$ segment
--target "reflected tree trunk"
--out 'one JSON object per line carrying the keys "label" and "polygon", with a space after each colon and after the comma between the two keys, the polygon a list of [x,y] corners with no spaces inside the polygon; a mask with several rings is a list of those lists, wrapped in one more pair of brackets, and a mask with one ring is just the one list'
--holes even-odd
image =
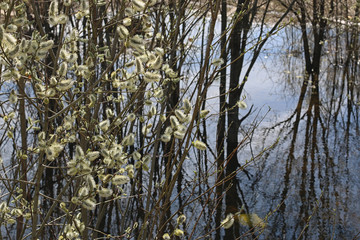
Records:
{"label": "reflected tree trunk", "polygon": [[[222,196],[223,192],[224,165],[225,155],[225,144],[226,116],[225,112],[226,108],[226,93],[227,67],[226,69],[227,61],[227,50],[226,46],[227,42],[227,2],[226,0],[222,0],[221,9],[221,32],[222,36],[221,41],[221,57],[224,62],[221,67],[222,69],[220,73],[219,100],[219,117],[217,127],[217,137],[216,141],[217,155],[217,185],[216,190],[217,202],[216,208],[217,208],[215,220],[216,226],[220,226],[221,218],[222,218],[223,198]],[[217,228],[215,239],[218,240],[221,238],[221,229]]]}
{"label": "reflected tree trunk", "polygon": [[[230,78],[229,89],[227,118],[228,132],[226,141],[227,145],[227,149],[226,176],[232,176],[231,180],[227,181],[225,185],[226,192],[226,196],[225,200],[226,204],[226,214],[236,212],[241,208],[242,202],[237,191],[236,171],[239,166],[237,152],[239,145],[239,141],[238,136],[240,124],[239,114],[239,110],[237,103],[240,99],[241,95],[240,80],[240,75],[242,70],[249,28],[250,28],[249,17],[249,12],[250,2],[246,0],[238,0],[235,16],[235,23],[230,36],[230,43],[229,47],[232,65],[230,67]],[[230,228],[225,231],[225,239],[233,239],[240,236],[237,223],[234,228]]]}

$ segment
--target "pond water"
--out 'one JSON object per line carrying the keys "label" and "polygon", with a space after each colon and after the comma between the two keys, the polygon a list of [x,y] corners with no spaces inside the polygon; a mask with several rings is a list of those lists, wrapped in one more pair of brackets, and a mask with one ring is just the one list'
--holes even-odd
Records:
{"label": "pond water", "polygon": [[[248,207],[249,211],[267,219],[267,226],[259,236],[260,239],[355,239],[360,238],[360,166],[358,83],[358,66],[355,58],[348,66],[334,64],[334,54],[326,51],[322,59],[322,69],[319,79],[319,103],[310,103],[310,93],[306,95],[301,107],[297,108],[303,79],[304,63],[302,55],[289,53],[294,43],[283,41],[287,31],[295,31],[292,29],[286,29],[270,41],[265,48],[268,48],[259,60],[245,87],[247,105],[253,105],[255,110],[240,129],[248,129],[255,121],[260,123],[251,135],[251,140],[238,155],[242,164],[254,157],[253,163],[247,168],[249,176],[240,172],[237,176],[242,195],[241,199]],[[339,55],[345,59],[349,53],[339,50]],[[275,144],[260,156],[255,155]],[[325,51],[332,43],[328,42]]]}

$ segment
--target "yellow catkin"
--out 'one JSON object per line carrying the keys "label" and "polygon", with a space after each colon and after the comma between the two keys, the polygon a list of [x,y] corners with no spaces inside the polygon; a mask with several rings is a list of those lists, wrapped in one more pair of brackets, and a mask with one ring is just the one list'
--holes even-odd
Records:
{"label": "yellow catkin", "polygon": [[206,144],[199,140],[197,140],[193,142],[194,147],[200,150],[206,150],[207,148]]}

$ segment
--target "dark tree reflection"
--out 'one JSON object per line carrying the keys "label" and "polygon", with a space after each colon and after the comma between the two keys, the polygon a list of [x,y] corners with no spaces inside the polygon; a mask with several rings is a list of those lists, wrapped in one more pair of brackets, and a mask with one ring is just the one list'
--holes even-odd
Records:
{"label": "dark tree reflection", "polygon": [[[332,24],[327,27],[326,39],[321,43],[323,49],[319,57],[319,71],[315,71],[308,66],[307,58],[315,59],[316,50],[307,52],[308,56],[303,59],[301,55],[287,53],[284,58],[275,58],[284,66],[279,70],[286,73],[287,81],[279,80],[277,88],[285,89],[284,93],[293,92],[297,93],[296,101],[293,112],[285,119],[264,130],[266,134],[263,140],[264,147],[271,145],[275,138],[279,136],[279,143],[272,149],[267,152],[258,163],[261,167],[254,168],[250,171],[254,174],[253,180],[247,185],[246,190],[257,192],[255,196],[248,197],[250,204],[249,208],[264,216],[272,211],[268,218],[268,225],[262,236],[265,239],[353,239],[359,232],[359,208],[358,201],[360,181],[358,177],[360,156],[358,140],[359,132],[359,104],[358,25],[351,25]],[[300,31],[290,27],[285,30],[287,38],[285,42],[293,47],[298,44],[296,36]],[[315,47],[314,41],[311,37],[313,33],[307,35],[310,48]],[[302,80],[299,84],[299,73],[295,73],[292,69],[303,69]],[[307,50],[300,45],[298,49]],[[310,60],[311,65],[316,61]]]}

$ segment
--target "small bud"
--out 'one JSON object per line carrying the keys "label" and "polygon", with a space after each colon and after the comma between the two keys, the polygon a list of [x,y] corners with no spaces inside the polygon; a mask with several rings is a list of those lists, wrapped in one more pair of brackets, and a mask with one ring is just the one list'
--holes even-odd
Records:
{"label": "small bud", "polygon": [[49,81],[51,86],[56,86],[58,82],[57,81],[55,77],[53,76],[52,76]]}
{"label": "small bud", "polygon": [[134,14],[134,12],[132,8],[128,7],[126,8],[125,9],[125,15],[129,17],[133,16]]}
{"label": "small bud", "polygon": [[154,97],[158,98],[159,99],[163,97],[163,90],[160,88],[159,88],[155,90],[154,93]]}
{"label": "small bud", "polygon": [[140,52],[140,53],[145,51],[145,47],[143,41],[143,39],[138,35],[136,35],[132,37],[129,42],[130,46],[132,47],[139,52]]}
{"label": "small bud", "polygon": [[136,162],[134,167],[136,168],[134,169],[138,169],[141,168],[142,164],[142,161],[138,161]]}
{"label": "small bud", "polygon": [[160,120],[163,124],[165,122],[167,118],[166,117],[165,115],[161,115],[160,118]]}
{"label": "small bud", "polygon": [[164,54],[164,49],[159,47],[156,47],[154,50],[157,55],[159,56],[163,56]]}
{"label": "small bud", "polygon": [[16,208],[12,210],[11,213],[13,216],[18,217],[22,216],[23,214],[22,210],[20,209],[19,209]]}
{"label": "small bud", "polygon": [[68,169],[67,174],[70,176],[74,176],[78,173],[78,169],[75,167]]}

